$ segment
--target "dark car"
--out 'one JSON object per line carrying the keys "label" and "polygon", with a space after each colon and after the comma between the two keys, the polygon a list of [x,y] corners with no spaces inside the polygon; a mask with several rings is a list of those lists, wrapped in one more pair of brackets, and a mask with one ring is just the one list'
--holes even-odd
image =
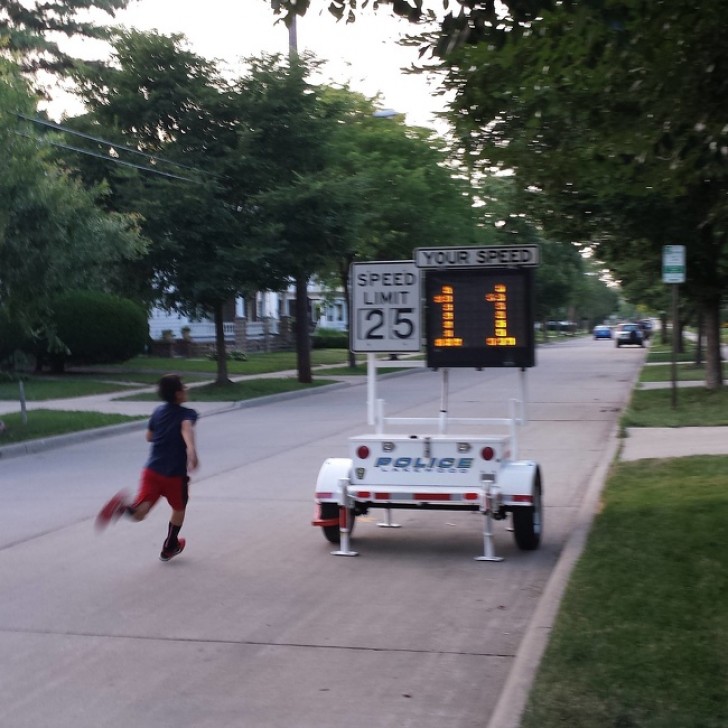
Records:
{"label": "dark car", "polygon": [[633,323],[626,323],[618,325],[615,335],[615,342],[617,347],[624,345],[634,345],[644,347],[644,334],[639,324]]}
{"label": "dark car", "polygon": [[606,325],[596,325],[593,330],[593,335],[594,339],[612,339],[612,330],[610,326]]}

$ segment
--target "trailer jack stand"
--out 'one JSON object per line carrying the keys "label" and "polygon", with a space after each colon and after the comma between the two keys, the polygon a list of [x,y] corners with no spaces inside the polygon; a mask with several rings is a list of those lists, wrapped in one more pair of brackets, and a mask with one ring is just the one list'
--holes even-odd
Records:
{"label": "trailer jack stand", "polygon": [[378,527],[385,528],[400,528],[402,524],[393,523],[392,518],[391,509],[387,507],[386,512],[386,521],[378,523]]}
{"label": "trailer jack stand", "polygon": [[333,555],[342,556],[354,557],[359,555],[358,552],[350,550],[351,516],[351,505],[349,501],[348,489],[347,486],[349,482],[349,478],[343,478],[339,480],[340,496],[340,503],[342,503],[339,508],[340,544],[340,549],[331,552]]}
{"label": "trailer jack stand", "polygon": [[484,539],[484,554],[474,558],[478,561],[485,561],[498,562],[503,561],[503,557],[496,556],[493,542],[492,521],[493,523],[492,514],[494,503],[497,501],[498,493],[497,487],[489,484],[486,491],[485,498],[485,506],[483,535]]}

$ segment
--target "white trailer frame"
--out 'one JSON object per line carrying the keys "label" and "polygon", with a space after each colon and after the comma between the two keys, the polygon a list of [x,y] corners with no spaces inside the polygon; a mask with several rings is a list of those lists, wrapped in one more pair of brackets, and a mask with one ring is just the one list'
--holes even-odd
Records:
{"label": "white trailer frame", "polygon": [[[387,515],[379,527],[396,528],[401,527],[392,521],[392,509],[403,508],[479,511],[483,516],[483,552],[476,560],[497,562],[503,559],[495,554],[493,538],[493,521],[502,520],[510,513],[516,542],[521,549],[532,550],[540,546],[543,518],[542,483],[540,468],[534,461],[518,461],[518,428],[526,424],[526,369],[519,369],[520,398],[509,399],[510,416],[505,418],[453,418],[449,412],[449,369],[441,369],[440,409],[436,418],[386,417],[383,400],[377,397],[377,369],[425,367],[425,361],[380,360],[371,352],[367,356],[367,422],[375,432],[350,438],[350,458],[329,458],[322,465],[317,479],[315,495],[318,513],[312,524],[321,527],[327,540],[340,546],[332,554],[342,556],[357,556],[350,543],[355,516],[375,507],[384,508]],[[396,449],[429,454],[424,460],[407,456],[400,461],[408,466],[374,468],[374,477],[368,454],[379,453],[377,463],[386,463],[389,458],[381,454]],[[500,427],[509,430],[507,435],[480,435],[450,434],[451,425],[474,427]],[[469,453],[475,448],[480,448],[481,458],[467,456],[462,469],[450,466],[451,457],[429,457],[435,450],[449,455],[455,451]],[[393,433],[389,428],[410,427],[409,434]],[[447,462],[447,468],[433,465]]]}

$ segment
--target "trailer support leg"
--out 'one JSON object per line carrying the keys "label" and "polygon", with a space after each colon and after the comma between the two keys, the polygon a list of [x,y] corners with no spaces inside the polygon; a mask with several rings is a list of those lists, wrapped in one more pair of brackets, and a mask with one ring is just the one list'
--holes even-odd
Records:
{"label": "trailer support leg", "polygon": [[488,485],[485,495],[485,505],[483,535],[484,539],[484,552],[482,556],[474,557],[478,561],[485,561],[498,562],[503,561],[503,557],[496,556],[493,541],[492,523],[493,523],[492,515],[493,505],[497,497],[497,492],[495,486]]}
{"label": "trailer support leg", "polygon": [[392,523],[392,516],[391,509],[387,507],[386,511],[386,520],[383,522],[379,522],[377,525],[382,528],[400,528],[402,524]]}
{"label": "trailer support leg", "polygon": [[352,551],[350,547],[351,519],[351,506],[348,491],[349,478],[339,478],[340,498],[339,514],[340,538],[340,547],[337,551],[330,552],[334,555],[354,557],[359,555],[358,552]]}

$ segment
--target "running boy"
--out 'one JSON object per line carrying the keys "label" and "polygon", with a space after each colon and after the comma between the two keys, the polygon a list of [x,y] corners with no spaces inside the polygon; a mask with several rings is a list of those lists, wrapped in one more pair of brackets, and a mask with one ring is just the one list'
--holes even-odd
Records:
{"label": "running boy", "polygon": [[194,425],[197,419],[197,411],[181,405],[187,401],[187,389],[177,374],[166,374],[159,380],[158,395],[164,402],[155,409],[149,420],[146,438],[151,444],[151,452],[142,472],[138,493],[133,502],[129,503],[124,491],[119,492],[106,503],[97,516],[96,525],[100,530],[125,514],[136,521],[142,521],[161,496],[165,497],[172,509],[167,536],[160,554],[160,560],[168,561],[185,549],[185,539],[178,537],[184,521],[188,497],[188,473],[199,466],[195,444]]}

